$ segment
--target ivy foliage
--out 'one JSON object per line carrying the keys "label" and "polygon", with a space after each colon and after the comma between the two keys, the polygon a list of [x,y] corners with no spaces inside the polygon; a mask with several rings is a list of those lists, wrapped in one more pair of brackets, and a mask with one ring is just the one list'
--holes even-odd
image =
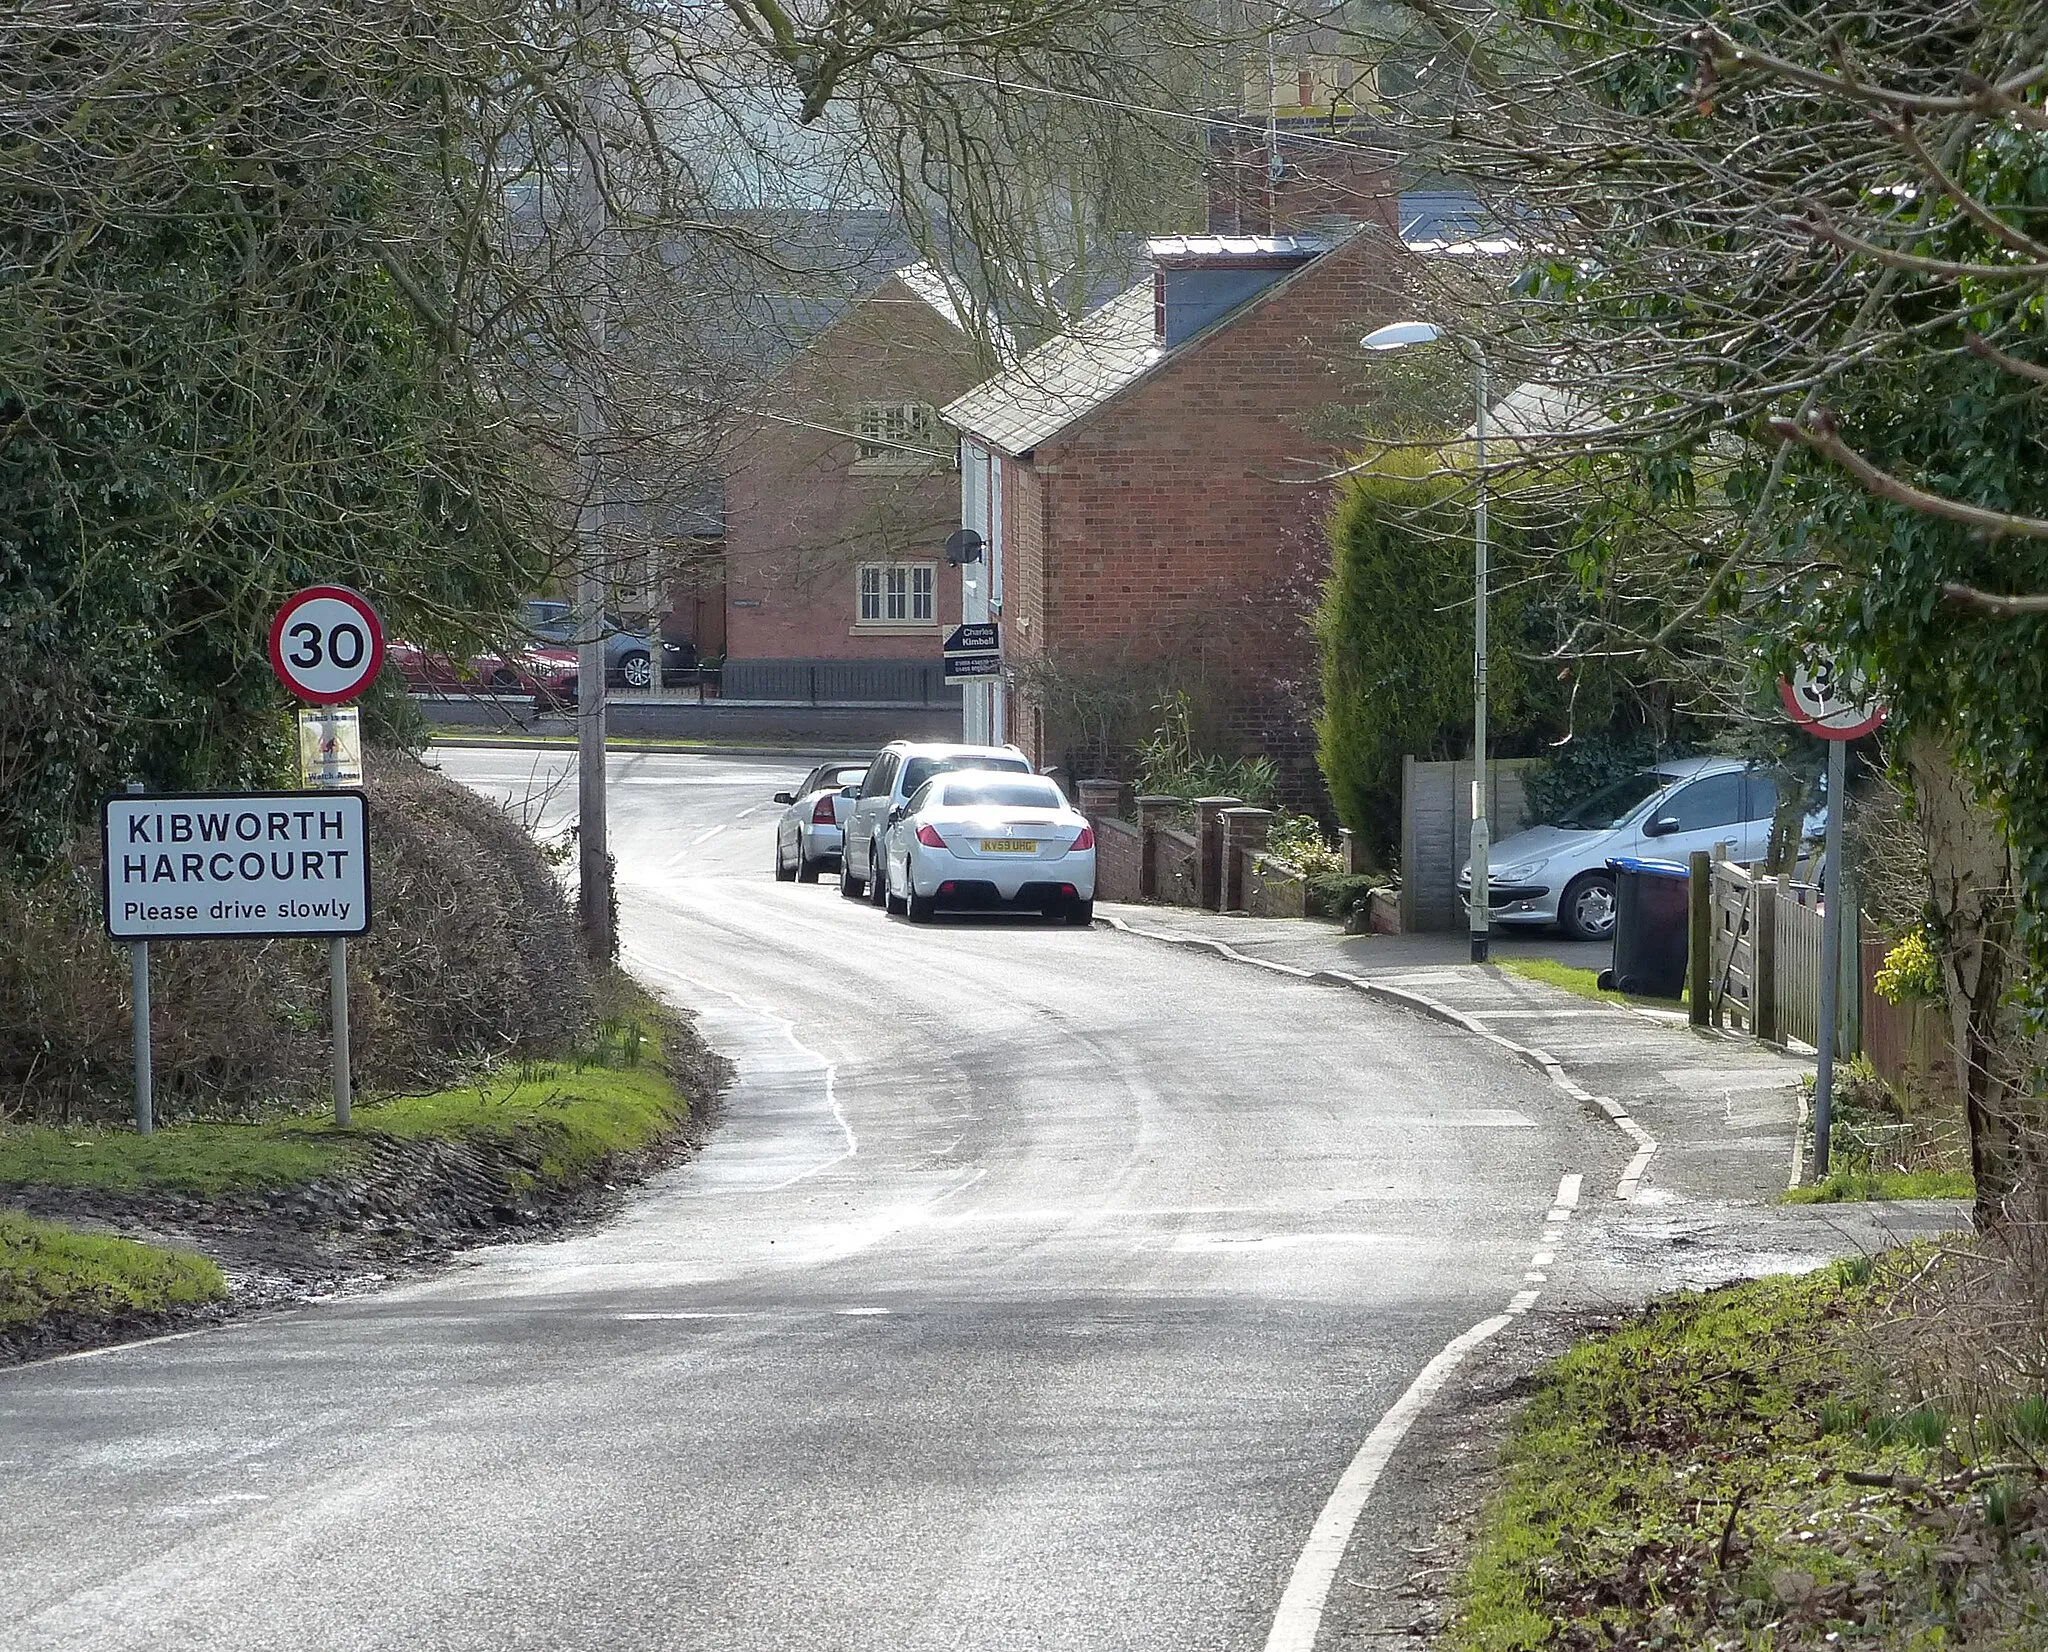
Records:
{"label": "ivy foliage", "polygon": [[522,464],[455,359],[456,347],[395,284],[379,246],[401,234],[414,242],[416,272],[436,267],[430,231],[421,245],[422,205],[441,191],[454,107],[402,33],[365,59],[365,31],[326,13],[247,14],[235,27],[169,29],[145,98],[93,96],[106,80],[133,73],[129,24],[109,17],[13,40],[0,68],[0,147],[12,208],[0,230],[0,707],[0,876],[44,865],[93,817],[99,797],[132,776],[157,789],[238,788],[274,782],[290,770],[288,703],[268,669],[264,638],[277,602],[303,584],[335,581],[365,590],[392,628],[428,641],[487,624],[543,575],[548,557],[525,510],[533,495]]}

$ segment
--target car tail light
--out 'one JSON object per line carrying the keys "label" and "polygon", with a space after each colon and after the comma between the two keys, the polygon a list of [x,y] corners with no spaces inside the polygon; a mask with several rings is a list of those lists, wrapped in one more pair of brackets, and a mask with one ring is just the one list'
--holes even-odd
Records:
{"label": "car tail light", "polygon": [[935,827],[926,822],[917,827],[915,835],[918,842],[929,848],[942,849],[947,847],[946,843]]}
{"label": "car tail light", "polygon": [[836,817],[832,795],[828,794],[820,797],[814,808],[811,820],[814,825],[836,825]]}
{"label": "car tail light", "polygon": [[1095,848],[1095,839],[1091,828],[1084,825],[1068,847],[1070,851],[1089,850]]}
{"label": "car tail light", "polygon": [[957,887],[954,880],[945,880],[940,885],[937,893],[941,895],[949,895],[954,893]]}

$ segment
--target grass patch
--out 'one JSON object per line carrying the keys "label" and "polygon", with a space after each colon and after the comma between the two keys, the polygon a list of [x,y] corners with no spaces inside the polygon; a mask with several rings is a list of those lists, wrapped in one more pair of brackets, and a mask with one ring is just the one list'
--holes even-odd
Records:
{"label": "grass patch", "polygon": [[1825,1182],[1794,1189],[1785,1195],[1784,1203],[1802,1204],[1925,1199],[1970,1199],[1975,1197],[1974,1177],[1967,1171],[1931,1170],[1909,1171],[1890,1170],[1868,1171],[1834,1171]]}
{"label": "grass patch", "polygon": [[1503,956],[1495,958],[1502,968],[1521,977],[1557,987],[1580,997],[1619,1004],[1640,1004],[1666,1009],[1684,1006],[1686,998],[1666,999],[1626,994],[1598,987],[1598,971],[1566,964],[1560,961],[1537,957]]}
{"label": "grass patch", "polygon": [[32,1323],[56,1312],[109,1316],[125,1312],[154,1313],[221,1300],[226,1294],[225,1282],[217,1266],[188,1252],[161,1249],[121,1238],[85,1234],[9,1212],[0,1212],[0,1332]]}
{"label": "grass patch", "polygon": [[287,1114],[250,1123],[195,1123],[167,1126],[145,1139],[131,1130],[0,1127],[0,1183],[128,1194],[164,1193],[204,1199],[272,1193],[349,1173],[360,1158],[366,1133],[405,1139],[527,1138],[539,1144],[539,1158],[525,1185],[572,1183],[612,1154],[642,1148],[670,1132],[688,1108],[660,1061],[660,1047],[641,1018],[625,1014],[604,1022],[590,1045],[567,1060],[506,1065],[462,1086],[357,1105],[350,1129],[337,1128],[329,1117]]}
{"label": "grass patch", "polygon": [[[1547,1369],[1508,1449],[1506,1484],[1485,1514],[1444,1645],[1451,1652],[1606,1652],[1609,1647],[1764,1652],[1863,1644],[1906,1652],[2035,1647],[2048,1607],[2048,1485],[2035,1469],[1973,1471],[1973,1431],[1931,1400],[1896,1393],[1867,1335],[1918,1254],[1857,1260],[1799,1279],[1778,1279],[1665,1301],[1616,1331],[1581,1344]],[[2029,1412],[2010,1433],[2048,1421]]]}

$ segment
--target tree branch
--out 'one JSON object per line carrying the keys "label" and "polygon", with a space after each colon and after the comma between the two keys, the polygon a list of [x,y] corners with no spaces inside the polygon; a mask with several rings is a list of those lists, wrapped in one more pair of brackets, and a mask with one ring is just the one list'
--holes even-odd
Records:
{"label": "tree branch", "polygon": [[2035,66],[1996,84],[1985,82],[1972,94],[1962,97],[1937,97],[1908,93],[1809,68],[1753,47],[1739,44],[1713,24],[1703,25],[1692,32],[1690,42],[1717,67],[1756,67],[1800,86],[1832,93],[1858,103],[1918,113],[1976,113],[2005,115],[2034,130],[2048,130],[2048,111],[2017,101],[2017,95],[2048,78],[2048,64]]}
{"label": "tree branch", "polygon": [[1978,334],[1971,333],[1966,336],[1966,346],[1972,354],[1999,367],[2010,374],[2035,383],[2048,385],[2048,367],[2024,361],[1999,350]]}
{"label": "tree branch", "polygon": [[1988,592],[1965,583],[1950,581],[1943,583],[1940,589],[1944,599],[1955,604],[2002,616],[2016,616],[2048,613],[2048,594],[2004,594]]}
{"label": "tree branch", "polygon": [[1768,429],[1782,441],[1797,441],[1847,470],[1869,493],[1928,515],[1961,523],[1998,538],[2008,535],[2048,539],[2048,520],[1987,509],[1921,490],[1871,463],[1841,440],[1832,415],[1822,409],[1807,423],[1781,418],[1769,420]]}

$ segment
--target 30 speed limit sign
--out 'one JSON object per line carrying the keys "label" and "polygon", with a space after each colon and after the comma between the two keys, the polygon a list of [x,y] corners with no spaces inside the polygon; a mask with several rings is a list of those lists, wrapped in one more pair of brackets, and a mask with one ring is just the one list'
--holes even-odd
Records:
{"label": "30 speed limit sign", "polygon": [[1886,713],[1882,702],[1871,694],[1861,673],[1836,668],[1831,662],[1824,660],[1799,666],[1790,678],[1780,680],[1780,698],[1795,723],[1821,740],[1852,741],[1875,731],[1884,722]]}
{"label": "30 speed limit sign", "polygon": [[282,606],[271,625],[268,654],[277,677],[295,696],[311,704],[326,705],[354,699],[373,681],[384,660],[384,643],[380,621],[367,600],[357,592],[341,586],[316,586],[297,593]]}

